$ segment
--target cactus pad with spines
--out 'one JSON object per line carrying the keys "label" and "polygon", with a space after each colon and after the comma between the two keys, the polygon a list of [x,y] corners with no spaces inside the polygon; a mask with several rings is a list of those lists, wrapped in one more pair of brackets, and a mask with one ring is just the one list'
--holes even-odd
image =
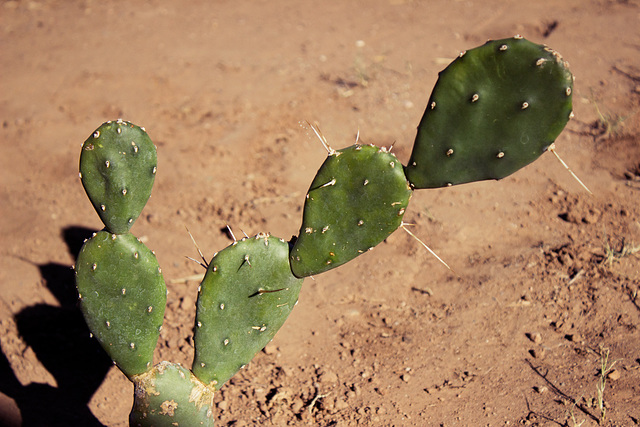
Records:
{"label": "cactus pad with spines", "polygon": [[182,426],[187,427],[206,426],[210,427],[214,426],[213,404],[214,389],[205,385],[188,370],[180,365],[167,362],[161,362],[150,371],[132,378],[135,386],[134,391],[134,404],[129,417],[130,427],[171,427]]}
{"label": "cactus pad with spines", "polygon": [[291,252],[291,265],[293,273],[299,277],[315,275],[344,264],[373,247],[385,239],[400,226],[412,192],[404,173],[402,165],[395,155],[385,149],[371,145],[356,145],[337,151],[331,152],[319,170],[307,193],[300,232]]}
{"label": "cactus pad with spines", "polygon": [[199,290],[194,338],[195,354],[192,370],[196,376],[206,384],[218,389],[272,340],[296,304],[303,281],[292,274],[289,264],[289,243],[262,233],[254,237],[242,239],[219,252],[211,261]]}
{"label": "cactus pad with spines", "polygon": [[144,129],[125,121],[118,120],[104,123],[84,142],[80,159],[80,177],[88,196],[108,231],[119,234],[126,233],[137,219],[149,198],[154,181],[157,164],[156,148]]}
{"label": "cactus pad with spines", "polygon": [[118,367],[129,377],[145,372],[151,368],[154,349],[156,345],[163,319],[166,302],[166,287],[156,257],[146,246],[130,233],[119,235],[102,230],[85,242],[78,256],[75,268],[76,272],[76,283],[80,299],[80,308],[91,331]]}
{"label": "cactus pad with spines", "polygon": [[406,169],[407,178],[415,188],[431,188],[505,177],[535,160],[553,143],[568,121],[572,112],[572,75],[559,54],[544,46],[535,44],[519,37],[490,42],[465,52],[441,72],[419,127],[412,154]]}

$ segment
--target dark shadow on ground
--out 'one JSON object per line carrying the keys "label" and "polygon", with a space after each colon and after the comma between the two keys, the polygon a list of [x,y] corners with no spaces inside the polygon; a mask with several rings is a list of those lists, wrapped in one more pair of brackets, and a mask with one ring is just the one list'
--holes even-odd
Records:
{"label": "dark shadow on ground", "polygon": [[[19,408],[22,425],[15,414],[0,412],[0,426],[51,427],[64,426],[102,426],[89,409],[87,404],[104,379],[112,363],[97,341],[90,337],[90,332],[77,305],[77,294],[72,266],[50,263],[38,266],[47,287],[59,302],[60,306],[37,304],[26,308],[14,316],[20,335],[27,345],[32,348],[40,362],[55,378],[58,387],[43,383],[34,382],[24,386],[16,378],[4,353],[0,354],[0,391],[14,400]],[[85,239],[90,237],[94,231],[81,227],[67,227],[61,233],[71,254],[76,258]]]}

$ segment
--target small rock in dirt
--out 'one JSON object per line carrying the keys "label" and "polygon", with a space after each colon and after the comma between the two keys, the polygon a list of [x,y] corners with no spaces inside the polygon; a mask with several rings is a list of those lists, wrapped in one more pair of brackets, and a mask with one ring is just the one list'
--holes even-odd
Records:
{"label": "small rock in dirt", "polygon": [[336,373],[332,371],[324,371],[319,375],[318,380],[321,383],[334,383],[338,382],[338,377]]}
{"label": "small rock in dirt", "polygon": [[291,408],[292,412],[296,414],[300,412],[304,406],[304,402],[300,398],[296,398],[291,406]]}
{"label": "small rock in dirt", "polygon": [[357,384],[354,384],[352,388],[353,391],[355,392],[356,396],[360,396],[362,392],[362,391],[361,387]]}
{"label": "small rock in dirt", "polygon": [[540,344],[542,342],[542,338],[540,333],[528,333],[527,336],[532,342],[536,344]]}
{"label": "small rock in dirt", "polygon": [[268,355],[271,355],[277,353],[278,349],[276,345],[271,342],[270,342],[263,348],[263,352]]}
{"label": "small rock in dirt", "polygon": [[538,348],[534,349],[532,349],[528,352],[535,358],[542,359],[545,355],[546,351],[544,348]]}
{"label": "small rock in dirt", "polygon": [[410,381],[411,377],[409,374],[405,374],[401,375],[402,382],[403,381],[408,383]]}
{"label": "small rock in dirt", "polygon": [[534,386],[533,388],[536,392],[541,394],[546,392],[548,391],[548,387],[546,386]]}
{"label": "small rock in dirt", "polygon": [[568,341],[574,342],[578,342],[580,340],[580,336],[576,334],[566,334],[565,337]]}
{"label": "small rock in dirt", "polygon": [[616,381],[620,379],[621,375],[620,371],[616,369],[612,369],[607,375],[607,378],[613,381]]}
{"label": "small rock in dirt", "polygon": [[195,306],[195,301],[191,296],[187,295],[182,298],[180,304],[180,309],[185,310],[192,310]]}
{"label": "small rock in dirt", "polygon": [[[378,387],[374,389],[376,393],[377,393],[381,396],[382,396],[386,395],[386,390]],[[426,389],[425,390],[426,392]]]}
{"label": "small rock in dirt", "polygon": [[338,398],[339,399],[336,399],[334,408],[338,411],[346,409],[349,407],[348,403],[342,399]]}
{"label": "small rock in dirt", "polygon": [[332,412],[334,412],[336,399],[328,398],[327,399],[326,397],[319,400],[318,403],[319,408],[325,411]]}

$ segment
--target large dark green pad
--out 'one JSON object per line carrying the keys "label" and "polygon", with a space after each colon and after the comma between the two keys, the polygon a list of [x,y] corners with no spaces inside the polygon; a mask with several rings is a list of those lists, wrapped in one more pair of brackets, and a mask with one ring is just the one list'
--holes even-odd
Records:
{"label": "large dark green pad", "polygon": [[553,143],[569,119],[572,112],[572,75],[559,54],[544,46],[532,43],[520,37],[493,41],[464,53],[441,72],[419,127],[412,154],[406,169],[407,177],[414,188],[432,188],[490,179],[499,179],[507,176],[535,160]]}
{"label": "large dark green pad", "polygon": [[166,287],[156,257],[146,246],[130,233],[119,235],[101,230],[83,244],[76,263],[76,282],[80,300],[80,307],[89,328],[105,350],[123,372],[129,377],[145,372],[151,368],[154,351],[162,324],[166,302]]}
{"label": "large dark green pad", "polygon": [[119,234],[128,232],[149,199],[156,174],[157,160],[156,148],[144,129],[128,122],[119,121],[103,123],[83,144],[80,160],[80,177],[88,196],[108,231]]}
{"label": "large dark green pad", "polygon": [[292,274],[289,264],[289,244],[283,240],[264,234],[260,234],[252,238],[246,238],[220,251],[211,261],[199,290],[194,338],[195,354],[192,370],[199,379],[212,387],[219,388],[240,369],[251,361],[255,354],[269,343],[283,324],[297,302],[302,282]]}
{"label": "large dark green pad", "polygon": [[320,168],[308,191],[304,207],[302,224],[299,235],[291,252],[291,267],[294,274],[299,277],[315,275],[339,266],[372,248],[385,239],[400,226],[406,208],[412,193],[399,160],[385,149],[370,145],[356,145],[331,153]]}

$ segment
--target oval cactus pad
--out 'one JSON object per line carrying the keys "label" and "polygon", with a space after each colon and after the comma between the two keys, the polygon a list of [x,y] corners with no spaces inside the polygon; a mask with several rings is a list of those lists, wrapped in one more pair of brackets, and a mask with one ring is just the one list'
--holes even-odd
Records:
{"label": "oval cactus pad", "polygon": [[291,252],[291,267],[294,274],[299,277],[315,275],[339,266],[372,248],[385,239],[400,226],[412,192],[404,173],[402,165],[395,155],[385,149],[371,145],[356,145],[337,151],[332,151],[318,171],[307,193],[300,232]]}
{"label": "oval cactus pad", "polygon": [[196,426],[214,426],[215,417],[213,412],[214,402],[214,389],[207,386],[195,377],[191,371],[178,364],[167,362],[161,362],[148,372],[133,378],[135,386],[133,407],[129,417],[129,423],[130,427],[145,426],[161,427],[166,426],[183,426],[187,427]]}
{"label": "oval cactus pad", "polygon": [[432,188],[490,179],[502,179],[538,158],[557,138],[572,114],[572,92],[573,78],[566,64],[556,52],[544,46],[535,44],[519,37],[488,42],[484,45],[465,52],[441,72],[420,124],[410,160],[406,169],[407,177],[414,188]]}
{"label": "oval cactus pad", "polygon": [[145,372],[151,368],[154,351],[162,324],[166,302],[166,287],[156,257],[146,246],[130,233],[121,235],[100,231],[84,243],[76,263],[76,282],[80,300],[80,307],[89,328],[105,350],[121,370],[129,377]]}
{"label": "oval cactus pad", "polygon": [[218,389],[272,340],[296,304],[303,280],[293,276],[289,264],[289,244],[283,240],[264,234],[259,234],[252,238],[246,238],[229,246],[214,256],[210,263],[199,290],[194,338],[195,354],[192,370],[197,377],[206,384]]}
{"label": "oval cactus pad", "polygon": [[119,234],[128,232],[149,199],[156,174],[157,160],[156,148],[144,129],[128,122],[120,120],[102,124],[83,144],[80,160],[80,177],[88,196],[108,231]]}

